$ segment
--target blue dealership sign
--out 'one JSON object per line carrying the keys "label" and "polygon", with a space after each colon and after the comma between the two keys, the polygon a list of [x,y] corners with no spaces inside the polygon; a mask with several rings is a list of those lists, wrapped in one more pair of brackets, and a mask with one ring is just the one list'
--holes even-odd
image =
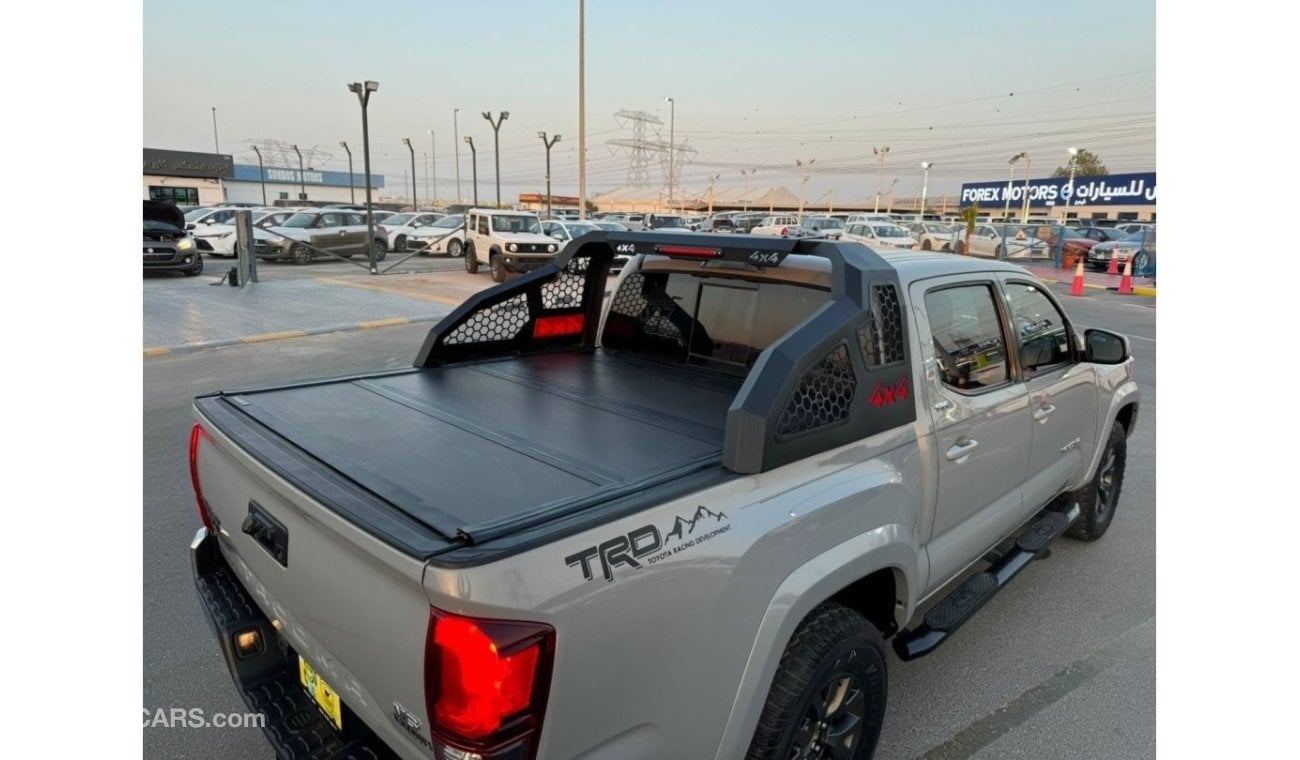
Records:
{"label": "blue dealership sign", "polygon": [[1072,188],[1070,178],[1029,179],[1028,184],[1022,180],[1013,181],[1009,189],[1006,180],[963,184],[960,199],[961,205],[1004,208],[1009,198],[1013,208],[1022,207],[1027,190],[1031,207],[1062,206],[1128,206],[1133,205],[1156,206],[1156,172],[1097,176],[1075,177]]}
{"label": "blue dealership sign", "polygon": [[[364,174],[352,174],[352,182],[349,181],[349,172],[321,171],[308,169],[300,174],[298,169],[275,167],[265,167],[265,181],[291,184],[322,185],[344,187],[365,187]],[[257,182],[261,180],[258,166],[234,164],[233,179],[238,180]],[[372,187],[381,188],[385,186],[383,175],[372,174]]]}

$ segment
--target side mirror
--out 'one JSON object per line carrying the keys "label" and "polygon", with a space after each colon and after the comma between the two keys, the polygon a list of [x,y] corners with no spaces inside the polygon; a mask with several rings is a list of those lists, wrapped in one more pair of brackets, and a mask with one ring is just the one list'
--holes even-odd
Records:
{"label": "side mirror", "polygon": [[197,226],[193,223],[187,223],[185,229],[188,230],[194,230]]}
{"label": "side mirror", "polygon": [[1088,362],[1100,364],[1119,364],[1130,358],[1131,351],[1128,339],[1124,336],[1110,331],[1095,328],[1086,330],[1084,338],[1085,346],[1085,358]]}

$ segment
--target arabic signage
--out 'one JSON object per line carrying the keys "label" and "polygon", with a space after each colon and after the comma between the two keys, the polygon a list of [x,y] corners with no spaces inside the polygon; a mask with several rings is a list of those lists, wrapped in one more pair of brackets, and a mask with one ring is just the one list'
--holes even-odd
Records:
{"label": "arabic signage", "polygon": [[143,148],[143,173],[154,175],[203,178],[230,178],[233,170],[233,161],[231,155],[175,151]]}
{"label": "arabic signage", "polygon": [[[1022,179],[1011,183],[1009,197],[1013,208],[1023,205],[1026,190],[1029,195],[1031,207],[1072,206],[1156,206],[1156,172],[1076,177],[1071,188],[1070,178],[1030,179],[1027,184]],[[963,184],[960,199],[962,205],[1004,208],[1008,199],[1008,182],[1004,180]]]}
{"label": "arabic signage", "polygon": [[[291,185],[317,185],[365,188],[365,174],[355,172],[350,183],[348,172],[308,170],[301,172],[297,168],[265,167],[265,181],[269,183],[279,183]],[[263,179],[259,173],[261,169],[256,165],[236,164],[233,168],[233,179],[243,181],[259,182]],[[373,188],[384,188],[384,175],[371,174]]]}
{"label": "arabic signage", "polygon": [[[519,194],[519,203],[523,203],[546,204],[546,194]],[[576,197],[562,196],[551,195],[551,201],[553,205],[566,205],[577,206],[580,200]]]}

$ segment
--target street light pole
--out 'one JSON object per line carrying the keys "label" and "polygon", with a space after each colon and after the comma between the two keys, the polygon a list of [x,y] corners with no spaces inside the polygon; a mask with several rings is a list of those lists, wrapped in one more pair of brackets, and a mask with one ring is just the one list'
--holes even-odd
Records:
{"label": "street light pole", "polygon": [[877,188],[874,209],[875,214],[879,212],[880,201],[880,197],[882,193],[883,173],[883,167],[886,153],[887,154],[891,148],[887,147],[873,147],[873,154],[878,157]]}
{"label": "street light pole", "polygon": [[579,70],[578,75],[579,139],[578,149],[579,215],[580,220],[586,220],[586,158],[585,103],[585,0],[579,0],[579,47],[578,56]]}
{"label": "street light pole", "polygon": [[673,206],[675,175],[675,99],[671,97],[666,97],[665,100],[670,103],[670,137],[669,152],[668,205],[670,211]]}
{"label": "street light pole", "polygon": [[757,168],[752,168],[747,170],[741,170],[741,172],[745,182],[745,195],[743,201],[743,210],[748,211],[748,196],[750,188],[750,178],[757,170]]}
{"label": "street light pole", "polygon": [[213,128],[214,134],[214,152],[218,154],[220,153],[217,127],[216,108],[212,107]]}
{"label": "street light pole", "polygon": [[458,132],[458,115],[460,108],[455,108],[453,112],[454,138],[454,147],[456,167],[457,203],[463,205],[463,198],[461,186],[459,155],[459,150],[460,138]]}
{"label": "street light pole", "polygon": [[426,195],[430,196],[431,210],[436,210],[437,201],[436,197],[437,191],[436,164],[436,150],[435,133],[433,129],[428,130],[431,140],[430,164],[432,172],[432,191],[426,186]]}
{"label": "street light pole", "polygon": [[478,208],[477,180],[477,159],[475,146],[471,136],[465,136],[464,140],[470,147],[472,155],[473,179],[473,207]]}
{"label": "street light pole", "polygon": [[711,217],[713,213],[715,181],[720,178],[720,174],[715,174],[710,177],[709,200],[708,213]]}
{"label": "street light pole", "polygon": [[1079,148],[1071,147],[1068,150],[1070,156],[1069,167],[1070,172],[1069,177],[1069,194],[1066,200],[1066,209],[1063,213],[1063,220],[1068,217],[1069,206],[1074,205],[1074,198],[1075,180],[1077,164],[1077,156],[1079,152]]}
{"label": "street light pole", "polygon": [[353,171],[353,164],[352,155],[346,141],[340,141],[339,144],[347,153],[348,157],[350,194],[350,202],[355,204],[355,187]]}
{"label": "street light pole", "polygon": [[292,148],[298,156],[300,165],[300,172],[299,176],[300,180],[300,196],[299,200],[306,200],[305,183],[305,170],[303,164],[303,157],[298,147],[295,143]]}
{"label": "street light pole", "polygon": [[925,205],[928,188],[928,174],[933,165],[933,162],[922,162],[921,165],[923,169],[923,184],[920,207],[919,222],[924,224]]}
{"label": "street light pole", "polygon": [[539,131],[538,135],[544,144],[546,151],[546,203],[547,215],[550,216],[552,211],[551,186],[551,167],[550,152],[553,145],[562,139],[560,135],[554,135],[549,141],[545,131]]}
{"label": "street light pole", "polygon": [[407,146],[410,152],[411,164],[411,168],[412,212],[418,213],[418,202],[416,189],[417,187],[417,178],[413,144],[409,138],[402,138],[402,142]]}
{"label": "street light pole", "polygon": [[374,254],[374,226],[372,202],[370,155],[368,135],[368,101],[372,93],[378,89],[378,81],[368,80],[363,83],[355,82],[348,85],[349,90],[357,95],[362,110],[363,142],[363,152],[366,190],[367,248],[367,257],[369,261],[369,270],[371,274],[378,274],[377,265]]}
{"label": "street light pole", "polygon": [[895,199],[894,187],[895,187],[900,179],[894,177],[889,188],[886,214],[892,214],[892,206]]}
{"label": "street light pole", "polygon": [[494,158],[496,178],[496,194],[497,198],[496,202],[497,208],[502,208],[500,186],[499,145],[499,129],[502,123],[509,117],[509,111],[501,111],[495,122],[490,112],[484,111],[482,115],[490,124],[494,130]]}
{"label": "street light pole", "polygon": [[1029,187],[1032,165],[1032,161],[1028,154],[1024,153],[1026,164],[1026,174],[1024,184],[1023,212],[1022,213],[1022,224],[1027,224],[1028,220],[1030,204]]}
{"label": "street light pole", "polygon": [[1009,161],[1010,167],[1010,174],[1006,194],[1003,220],[1008,220],[1010,217],[1010,204],[1013,187],[1015,170],[1015,166],[1019,159],[1027,157],[1027,153],[1021,152],[1012,157]]}
{"label": "street light pole", "polygon": [[796,160],[796,164],[801,170],[799,209],[798,213],[801,224],[804,211],[804,202],[808,168],[816,159],[809,159],[806,163],[801,160]]}
{"label": "street light pole", "polygon": [[257,156],[259,163],[259,180],[260,178],[263,206],[267,205],[265,178],[265,174],[262,155],[259,149],[255,144],[252,148]]}

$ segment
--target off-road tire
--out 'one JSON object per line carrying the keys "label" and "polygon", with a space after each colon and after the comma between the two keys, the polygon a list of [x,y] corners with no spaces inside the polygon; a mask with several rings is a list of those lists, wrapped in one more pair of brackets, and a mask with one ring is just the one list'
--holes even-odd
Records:
{"label": "off-road tire", "polygon": [[492,253],[489,264],[493,281],[499,283],[505,282],[508,276],[508,274],[503,256],[498,253]]}
{"label": "off-road tire", "polygon": [[465,250],[465,269],[470,274],[477,274],[479,267],[476,250],[473,245],[468,245]]}
{"label": "off-road tire", "polygon": [[1123,426],[1117,419],[1112,425],[1111,431],[1100,459],[1097,470],[1087,485],[1072,494],[1074,500],[1080,505],[1081,516],[1065,533],[1069,537],[1085,541],[1095,541],[1105,534],[1113,518],[1119,499],[1126,466],[1126,455],[1127,437]]}
{"label": "off-road tire", "polygon": [[[860,614],[835,602],[827,602],[814,609],[799,625],[784,652],[745,760],[784,760],[788,758],[850,757],[859,760],[870,759],[880,734],[886,707],[887,681],[884,646],[880,633]],[[831,755],[819,737],[835,738],[835,728],[841,729],[841,740],[856,732],[848,754]],[[818,716],[830,717],[825,726],[817,721]],[[811,750],[815,737],[822,751]]]}

